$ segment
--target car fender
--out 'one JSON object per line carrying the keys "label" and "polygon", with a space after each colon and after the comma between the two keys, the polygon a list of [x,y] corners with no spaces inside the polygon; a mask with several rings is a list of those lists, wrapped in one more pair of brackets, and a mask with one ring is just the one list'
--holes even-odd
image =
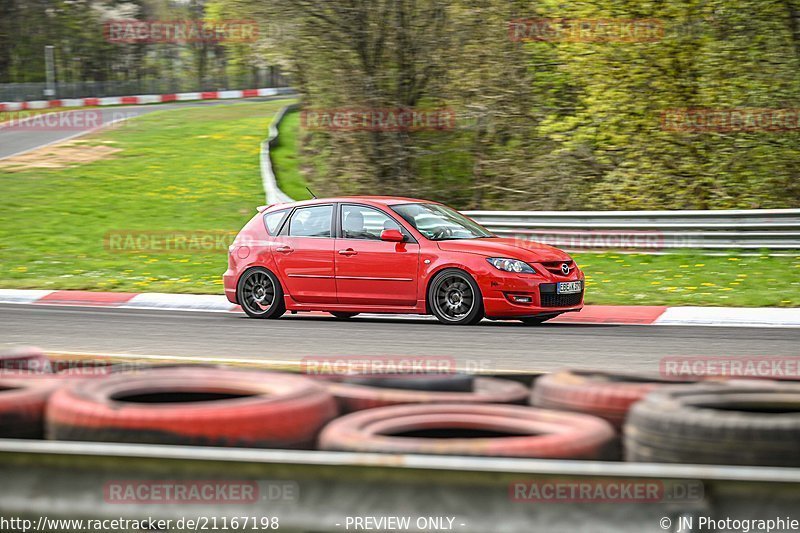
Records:
{"label": "car fender", "polygon": [[[473,254],[460,254],[457,262],[454,257],[450,257],[449,253],[447,258],[440,255],[434,256],[423,251],[421,252],[420,271],[420,282],[418,286],[418,300],[425,303],[426,312],[428,312],[427,293],[433,279],[440,271],[450,268],[458,269],[467,272],[480,286],[479,279],[484,276],[489,272],[489,265],[485,260],[484,256]],[[425,262],[430,259],[430,263]]]}
{"label": "car fender", "polygon": [[267,233],[263,220],[263,216],[260,212],[250,220],[237,236],[231,246],[230,261],[230,269],[239,273],[236,277],[234,286],[238,287],[239,280],[246,271],[255,267],[263,267],[273,272],[278,278],[285,289],[286,284],[283,280],[275,262],[272,251],[275,246],[275,239]]}

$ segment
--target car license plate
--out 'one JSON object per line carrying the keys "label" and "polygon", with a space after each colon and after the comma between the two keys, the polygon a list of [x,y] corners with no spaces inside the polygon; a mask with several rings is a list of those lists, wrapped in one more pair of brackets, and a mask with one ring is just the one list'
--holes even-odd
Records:
{"label": "car license plate", "polygon": [[557,286],[557,294],[570,294],[577,293],[581,292],[582,288],[582,281],[574,281],[572,282],[559,282]]}

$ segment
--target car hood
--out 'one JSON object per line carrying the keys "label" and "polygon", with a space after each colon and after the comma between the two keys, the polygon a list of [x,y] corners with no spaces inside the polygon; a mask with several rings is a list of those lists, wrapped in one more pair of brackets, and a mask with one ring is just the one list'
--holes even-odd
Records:
{"label": "car hood", "polygon": [[470,253],[482,255],[489,257],[505,257],[530,262],[567,261],[571,259],[567,253],[554,247],[533,241],[510,238],[482,238],[480,239],[470,239],[443,241],[436,242],[440,249],[447,251]]}

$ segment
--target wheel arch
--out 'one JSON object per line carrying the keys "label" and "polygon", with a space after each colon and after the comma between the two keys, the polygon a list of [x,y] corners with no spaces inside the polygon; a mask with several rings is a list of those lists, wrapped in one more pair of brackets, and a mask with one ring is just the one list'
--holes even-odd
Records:
{"label": "wheel arch", "polygon": [[[286,310],[285,304],[286,294],[283,282],[276,273],[275,270],[264,264],[260,263],[253,263],[242,270],[236,280],[235,290],[236,298],[243,311],[251,317],[262,318],[262,316],[256,316],[249,311],[240,297],[241,285],[243,279],[250,273],[257,270],[265,271],[269,277],[273,278],[272,282],[275,287],[275,297],[280,303],[275,318],[282,316]],[[265,312],[264,317],[269,318],[273,317],[274,311]],[[269,309],[274,308],[271,305]]]}
{"label": "wheel arch", "polygon": [[278,270],[277,266],[271,253],[259,256],[253,261],[245,266],[239,268],[235,280],[235,286],[238,296],[238,289],[240,281],[245,274],[250,271],[257,268],[264,268],[273,274],[280,282],[285,293],[286,291],[285,284]]}
{"label": "wheel arch", "polygon": [[455,264],[442,264],[433,269],[428,275],[424,290],[424,294],[425,314],[432,314],[430,307],[429,296],[431,285],[438,274],[445,270],[458,270],[469,276],[474,281],[480,296],[481,304],[483,306],[483,294],[480,288],[476,274],[463,265]]}

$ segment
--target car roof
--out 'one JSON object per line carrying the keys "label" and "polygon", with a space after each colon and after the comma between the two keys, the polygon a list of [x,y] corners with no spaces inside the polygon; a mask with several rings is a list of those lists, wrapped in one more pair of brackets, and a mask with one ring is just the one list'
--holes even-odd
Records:
{"label": "car roof", "polygon": [[367,204],[388,206],[393,205],[411,203],[430,203],[437,204],[438,202],[427,200],[412,198],[389,196],[375,196],[357,195],[355,196],[343,196],[327,198],[320,198],[294,202],[278,203],[268,206],[265,210],[274,210],[289,208],[297,206],[305,206],[338,202],[345,203],[350,202],[354,202]]}

